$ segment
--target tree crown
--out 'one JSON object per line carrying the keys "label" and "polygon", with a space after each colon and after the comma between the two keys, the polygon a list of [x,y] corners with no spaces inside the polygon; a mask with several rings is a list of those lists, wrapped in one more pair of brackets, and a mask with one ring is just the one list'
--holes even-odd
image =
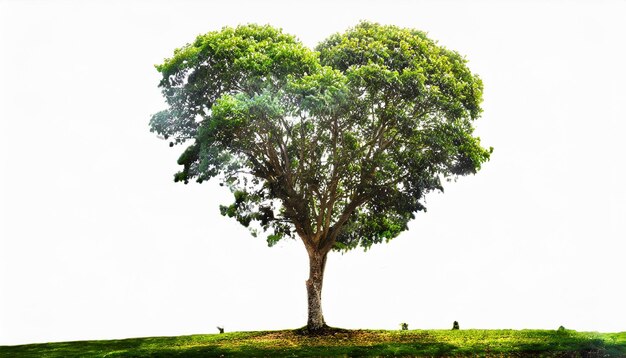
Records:
{"label": "tree crown", "polygon": [[443,190],[440,180],[475,173],[489,157],[492,150],[481,147],[479,138],[473,136],[473,122],[481,113],[482,81],[466,67],[467,61],[457,53],[439,46],[422,32],[363,21],[345,33],[332,35],[311,51],[292,36],[270,26],[244,25],[198,36],[195,42],[175,51],[174,56],[156,67],[163,75],[160,86],[170,108],[153,115],[150,129],[171,140],[170,145],[191,142],[177,161],[184,169],[175,175],[175,181],[187,182],[194,178],[200,183],[216,176],[234,192],[234,204],[220,207],[222,214],[236,219],[255,233],[268,231],[267,240],[271,246],[284,237],[300,236],[309,250],[347,250],[387,241],[404,231],[416,212],[425,210],[422,200],[425,194],[434,190]]}

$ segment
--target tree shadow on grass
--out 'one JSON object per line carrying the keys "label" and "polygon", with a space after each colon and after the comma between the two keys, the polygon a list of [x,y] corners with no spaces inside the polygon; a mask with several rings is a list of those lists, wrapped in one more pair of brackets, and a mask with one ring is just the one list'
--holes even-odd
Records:
{"label": "tree shadow on grass", "polygon": [[253,345],[245,345],[228,348],[216,346],[193,347],[180,350],[142,351],[111,353],[106,357],[153,357],[157,358],[174,357],[371,357],[401,357],[405,356],[444,357],[455,355],[457,347],[449,344],[441,343],[393,343],[389,344],[380,344],[369,346],[309,346],[274,348],[266,348]]}

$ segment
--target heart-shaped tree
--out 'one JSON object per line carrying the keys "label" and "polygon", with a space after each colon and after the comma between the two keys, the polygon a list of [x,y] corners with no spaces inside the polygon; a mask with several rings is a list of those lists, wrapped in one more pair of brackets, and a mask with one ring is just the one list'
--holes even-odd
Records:
{"label": "heart-shaped tree", "polygon": [[160,86],[170,108],[153,115],[150,128],[170,141],[170,145],[190,143],[177,161],[184,169],[175,175],[175,181],[204,181],[215,177],[234,192],[234,204],[220,208],[223,215],[233,217],[256,234],[265,232],[270,246],[284,238],[300,238],[308,251],[310,275],[306,283],[308,295],[308,331],[315,332],[326,328],[321,307],[321,294],[325,263],[330,250],[346,251],[360,246],[366,249],[376,243],[386,242],[399,235],[418,211],[426,210],[421,201],[427,191],[442,190],[441,180],[474,173],[490,158],[491,149],[482,148],[471,123],[481,114],[482,81],[466,67],[466,60],[457,53],[439,46],[421,31],[362,22],[343,34],[334,34],[311,51],[294,37],[270,26],[246,25],[208,33],[174,52],[174,56],[156,67],[162,75]]}

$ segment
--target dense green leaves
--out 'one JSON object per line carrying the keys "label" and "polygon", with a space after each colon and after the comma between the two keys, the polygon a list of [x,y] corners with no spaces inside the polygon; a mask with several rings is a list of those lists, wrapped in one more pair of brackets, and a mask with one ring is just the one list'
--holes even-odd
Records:
{"label": "dense green leaves", "polygon": [[191,142],[178,160],[184,169],[175,175],[175,181],[204,180],[216,177],[234,191],[235,203],[221,207],[222,214],[236,219],[254,232],[267,231],[270,246],[285,237],[300,236],[308,247],[323,252],[332,248],[342,250],[388,241],[404,231],[416,212],[425,210],[422,200],[427,191],[442,190],[441,179],[475,173],[490,154],[473,135],[472,123],[481,113],[482,81],[466,67],[466,60],[455,52],[439,46],[420,31],[364,22],[344,33],[332,35],[314,50],[307,49],[292,36],[269,26],[248,25],[224,29],[199,36],[195,42],[175,51],[174,56],[156,68],[164,75],[160,84],[169,108],[152,116],[151,129],[176,144]]}

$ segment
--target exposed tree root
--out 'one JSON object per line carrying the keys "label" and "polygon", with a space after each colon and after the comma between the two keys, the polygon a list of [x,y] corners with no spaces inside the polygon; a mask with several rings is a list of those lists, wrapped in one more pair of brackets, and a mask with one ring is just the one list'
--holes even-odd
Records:
{"label": "exposed tree root", "polygon": [[331,327],[327,325],[325,325],[318,329],[312,330],[307,326],[301,327],[292,331],[297,335],[308,336],[331,336],[340,333],[344,334],[348,334],[353,331],[351,330],[340,328]]}

